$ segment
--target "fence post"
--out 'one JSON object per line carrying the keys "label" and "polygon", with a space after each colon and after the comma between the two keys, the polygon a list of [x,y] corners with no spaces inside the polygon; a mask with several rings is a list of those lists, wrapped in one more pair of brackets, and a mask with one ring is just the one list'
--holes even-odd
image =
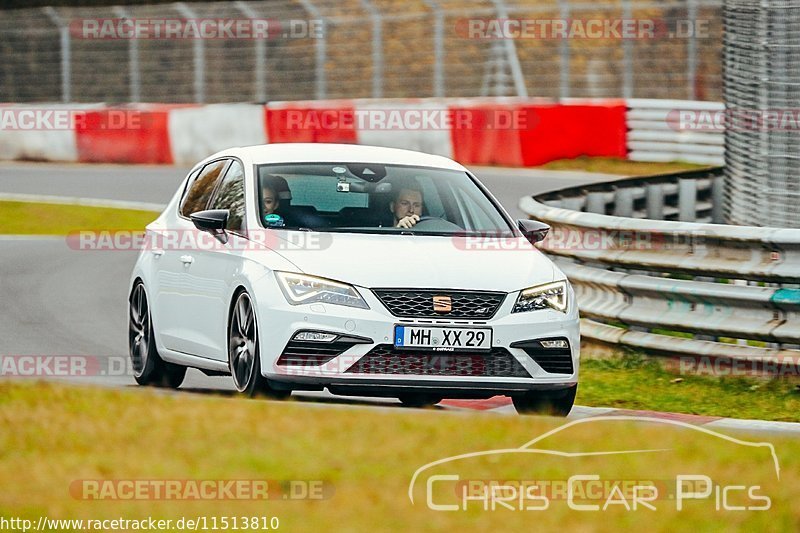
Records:
{"label": "fence post", "polygon": [[687,17],[692,25],[691,33],[688,37],[687,48],[687,66],[688,100],[697,100],[696,87],[697,55],[697,0],[687,0]]}
{"label": "fence post", "polygon": [[368,0],[360,0],[362,7],[369,12],[372,23],[372,98],[381,98],[383,95],[383,74],[384,66],[383,61],[382,40],[382,18],[378,9]]}
{"label": "fence post", "polygon": [[[560,60],[560,89],[559,94],[561,99],[570,97],[570,39],[563,38],[559,44]],[[564,21],[568,21],[570,16],[570,7],[569,0],[559,0],[560,18]]]}
{"label": "fence post", "polygon": [[[623,79],[622,96],[626,99],[633,98],[633,44],[631,39],[622,39],[623,53]],[[632,20],[632,15],[631,0],[622,0],[623,20]]]}
{"label": "fence post", "polygon": [[[129,73],[129,97],[131,103],[137,103],[141,101],[141,82],[139,66],[139,54],[138,39],[135,35],[134,38],[129,39],[128,47]],[[120,6],[114,6],[113,11],[116,16],[122,19],[128,19],[130,18],[126,10]]]}
{"label": "fence post", "polygon": [[48,6],[42,9],[50,20],[59,29],[60,44],[61,91],[62,102],[67,103],[71,101],[71,45],[68,25],[64,21],[53,7]]}
{"label": "fence post", "polygon": [[[202,38],[193,39],[194,82],[194,95],[195,103],[205,103],[205,44]],[[184,17],[188,19],[196,19],[197,17],[194,11],[192,10],[182,2],[174,3],[174,8]]]}
{"label": "fence post", "polygon": [[299,2],[311,17],[321,21],[322,37],[316,40],[315,59],[315,79],[316,77],[315,98],[319,101],[327,98],[327,85],[325,65],[327,56],[327,42],[328,22],[322,15],[320,11],[314,4],[312,0],[298,0]]}
{"label": "fence post", "polygon": [[[511,70],[517,96],[527,98],[528,94],[524,78],[518,56],[515,43],[513,39],[503,39],[502,41],[507,59]],[[497,15],[499,19],[508,19],[509,15],[507,7],[504,0],[491,0],[495,6]]]}
{"label": "fence post", "polygon": [[[254,41],[254,101],[260,103],[267,103],[266,57],[266,40],[262,37],[257,37]],[[252,21],[260,18],[250,6],[242,1],[238,0],[235,4],[236,8],[246,17]]]}
{"label": "fence post", "polygon": [[433,36],[434,58],[433,87],[433,95],[438,98],[444,97],[444,70],[443,66],[444,56],[444,17],[442,9],[436,0],[424,0],[424,2],[434,13],[434,31]]}

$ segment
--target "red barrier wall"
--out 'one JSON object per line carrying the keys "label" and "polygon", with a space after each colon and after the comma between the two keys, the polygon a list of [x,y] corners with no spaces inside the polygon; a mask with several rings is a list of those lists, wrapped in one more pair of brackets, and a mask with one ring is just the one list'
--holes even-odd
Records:
{"label": "red barrier wall", "polygon": [[627,153],[626,143],[627,129],[625,118],[626,108],[624,101],[613,100],[605,102],[558,104],[513,104],[450,108],[452,126],[451,133],[454,159],[465,164],[516,166],[536,166],[558,159],[593,156],[625,157]]}
{"label": "red barrier wall", "polygon": [[142,108],[107,108],[100,110],[91,110],[84,113],[82,120],[76,120],[76,138],[79,162],[101,162],[147,164],[172,164],[173,160],[169,138],[168,123],[169,110],[179,106],[169,105],[153,105]]}
{"label": "red barrier wall", "polygon": [[451,139],[454,159],[465,164],[516,166],[522,166],[523,160],[518,130],[513,127],[517,105],[484,105],[472,107],[449,107],[451,127]]}
{"label": "red barrier wall", "polygon": [[265,116],[267,136],[270,143],[297,142],[342,143],[357,144],[357,135],[355,125],[355,114],[353,105],[346,104],[341,106],[317,107],[301,104],[277,108],[265,108]]}

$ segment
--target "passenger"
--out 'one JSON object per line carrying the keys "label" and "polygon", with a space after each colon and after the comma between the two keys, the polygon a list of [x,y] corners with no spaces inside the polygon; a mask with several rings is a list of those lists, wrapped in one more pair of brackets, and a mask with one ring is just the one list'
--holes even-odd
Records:
{"label": "passenger", "polygon": [[266,183],[262,184],[262,195],[263,213],[265,216],[274,213],[280,206],[280,201],[279,196],[274,186]]}

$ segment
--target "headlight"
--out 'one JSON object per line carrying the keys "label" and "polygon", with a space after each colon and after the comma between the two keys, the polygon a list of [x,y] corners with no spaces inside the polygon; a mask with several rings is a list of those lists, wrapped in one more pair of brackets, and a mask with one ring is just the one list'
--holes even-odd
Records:
{"label": "headlight", "polygon": [[548,307],[566,313],[567,309],[567,292],[568,285],[566,280],[562,280],[525,289],[521,292],[511,313],[533,311],[548,308]]}
{"label": "headlight", "polygon": [[275,271],[278,284],[287,300],[290,304],[295,305],[315,303],[326,303],[366,309],[370,308],[353,286],[331,280],[300,274]]}

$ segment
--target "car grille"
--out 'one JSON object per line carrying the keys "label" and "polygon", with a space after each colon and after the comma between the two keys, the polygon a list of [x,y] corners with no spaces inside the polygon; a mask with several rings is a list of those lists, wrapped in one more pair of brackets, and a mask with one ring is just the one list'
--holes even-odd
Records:
{"label": "car grille", "polygon": [[557,339],[567,341],[567,348],[544,348],[539,345],[538,341],[528,342],[524,345],[514,346],[518,343],[513,343],[511,347],[518,347],[523,350],[529,356],[545,371],[549,373],[570,374],[574,372],[573,360],[567,339]]}
{"label": "car grille", "polygon": [[277,362],[278,365],[287,366],[318,366],[326,363],[339,355],[348,349],[355,345],[355,343],[346,341],[322,342],[296,341],[293,340],[288,342]]}
{"label": "car grille", "polygon": [[[395,316],[413,318],[445,318],[468,319],[489,319],[495,314],[505,298],[507,293],[497,292],[485,292],[442,290],[377,289],[374,292],[388,310]],[[449,297],[451,310],[447,312],[438,312],[434,310],[434,297]]]}
{"label": "car grille", "polygon": [[392,345],[384,344],[375,347],[346,371],[346,373],[404,375],[447,376],[514,377],[530,378],[530,375],[514,357],[505,348],[493,348],[490,352],[483,354],[468,353],[468,354],[427,350],[398,350]]}

